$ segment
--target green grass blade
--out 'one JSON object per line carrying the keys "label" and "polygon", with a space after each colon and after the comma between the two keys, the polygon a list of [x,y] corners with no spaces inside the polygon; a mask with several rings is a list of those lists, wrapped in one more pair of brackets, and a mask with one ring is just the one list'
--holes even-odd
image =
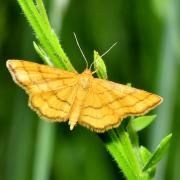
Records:
{"label": "green grass blade", "polygon": [[28,0],[18,0],[18,2],[22,9],[25,15],[33,29],[39,42],[41,46],[53,63],[54,66],[69,70],[70,71],[75,71],[68,58],[62,48],[56,35],[52,29],[47,28],[47,25],[46,20],[44,23],[44,16],[40,16],[42,15],[40,14],[32,0],[26,1]]}
{"label": "green grass blade", "polygon": [[48,29],[48,31],[51,31],[51,28],[47,14],[43,3],[42,0],[36,0],[36,4],[38,5],[36,5],[39,12],[43,20],[46,25],[46,26]]}
{"label": "green grass blade", "polygon": [[170,144],[171,138],[172,138],[172,134],[170,134],[164,138],[158,146],[156,150],[152,155],[148,162],[146,164],[143,169],[145,171],[150,168],[151,168],[157,164],[164,156],[166,152],[167,151]]}
{"label": "green grass blade", "polygon": [[152,155],[152,154],[146,147],[142,146],[140,146],[140,152],[142,159],[144,163],[145,164],[146,164],[148,160],[149,160]]}
{"label": "green grass blade", "polygon": [[37,120],[39,121],[37,139],[36,143],[35,156],[33,170],[33,175],[32,179],[35,180],[48,180],[50,176],[51,163],[53,154],[54,140],[55,132],[55,128],[54,124],[51,124],[41,120]]}
{"label": "green grass blade", "polygon": [[53,65],[50,59],[49,58],[40,46],[36,44],[38,43],[34,42],[33,41],[34,48],[37,54],[38,54],[45,64],[48,64],[49,66],[53,66]]}

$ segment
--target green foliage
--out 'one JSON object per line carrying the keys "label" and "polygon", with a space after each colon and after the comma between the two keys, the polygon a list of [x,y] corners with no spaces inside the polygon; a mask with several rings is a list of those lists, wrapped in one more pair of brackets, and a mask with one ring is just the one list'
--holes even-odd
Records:
{"label": "green foliage", "polygon": [[34,48],[36,52],[41,58],[44,62],[44,63],[49,65],[52,66],[54,65],[52,63],[49,59],[49,58],[40,46],[37,45],[36,42],[33,42]]}
{"label": "green foliage", "polygon": [[157,115],[153,115],[149,116],[145,116],[136,118],[132,121],[131,120],[131,125],[132,125],[134,130],[137,132],[142,130],[148,126],[155,120],[156,116]]}
{"label": "green foliage", "polygon": [[125,131],[122,126],[117,130],[110,130],[102,135],[100,135],[107,149],[112,156],[115,160],[117,162],[118,166],[123,172],[126,177],[133,180],[133,179],[137,179],[140,176],[141,172],[140,168],[134,153],[133,150],[132,145],[129,138],[128,134]]}
{"label": "green foliage", "polygon": [[[132,180],[141,179],[152,179],[155,174],[155,169],[159,161],[164,155],[169,145],[171,138],[171,134],[162,140],[156,151],[152,154],[144,147],[139,145],[138,135],[137,132],[140,131],[151,124],[155,117],[156,116],[144,116],[135,119],[131,118],[127,124],[125,119],[121,126],[117,129],[111,130],[101,135],[100,136],[110,154],[111,154],[126,177],[127,178]],[[44,6],[41,0],[36,0],[36,6],[32,0],[18,0],[20,6],[33,29],[35,33],[38,43],[34,43],[35,50],[38,53],[45,63],[51,65],[71,71],[75,71],[69,60],[63,50],[60,44],[56,35],[50,25],[45,11]],[[107,78],[106,67],[103,60],[100,57],[97,52],[94,52],[94,58],[95,62],[98,58],[99,63],[95,63],[95,68],[97,72],[98,77],[105,79]],[[45,152],[41,157],[40,161],[35,167],[42,170],[35,175],[34,179],[40,179],[44,176],[40,174],[45,173],[47,165],[43,170],[43,161],[50,162],[45,160],[50,157]],[[36,154],[41,154],[38,150]],[[39,144],[43,143],[40,139]],[[42,147],[37,148],[42,150]],[[47,140],[51,141],[48,137]]]}
{"label": "green foliage", "polygon": [[[140,156],[143,162],[143,164],[146,164],[151,156],[152,156],[152,153],[146,148],[142,146],[140,146]],[[152,178],[155,176],[156,168],[156,166],[152,166],[152,167],[148,169],[149,176]]]}
{"label": "green foliage", "polygon": [[[64,52],[54,31],[51,27],[49,23],[47,15],[43,5],[42,0],[36,0],[36,6],[32,0],[18,0],[18,2],[22,9],[31,26],[34,31],[39,42],[41,46],[41,48],[51,60],[51,65],[53,64],[54,66],[72,71],[74,70],[74,69],[65,53]],[[46,62],[49,63],[49,62],[50,61]]]}
{"label": "green foliage", "polygon": [[164,156],[170,144],[170,141],[172,137],[172,134],[170,134],[164,138],[160,143],[155,151],[151,156],[147,162],[146,162],[144,167],[143,169],[144,171],[148,170],[148,169],[153,167],[157,165],[157,164]]}

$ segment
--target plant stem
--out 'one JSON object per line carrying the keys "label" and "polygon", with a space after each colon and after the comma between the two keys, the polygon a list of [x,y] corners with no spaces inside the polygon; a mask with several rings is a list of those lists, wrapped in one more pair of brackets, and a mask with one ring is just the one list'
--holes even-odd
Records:
{"label": "plant stem", "polygon": [[[71,71],[75,71],[75,70],[69,61],[68,57],[67,57],[59,43],[59,41],[53,30],[51,28],[49,24],[48,22],[47,24],[47,19],[45,15],[44,16],[45,10],[43,10],[44,6],[40,5],[38,11],[32,0],[17,0],[23,11],[25,15],[33,29],[39,42],[43,49],[51,60],[53,65],[57,67],[65,69]],[[39,4],[41,4],[39,0]]]}
{"label": "plant stem", "polygon": [[33,175],[32,179],[35,180],[47,180],[49,179],[51,163],[53,154],[54,141],[55,133],[55,128],[54,124],[50,124],[41,120],[39,120],[38,129],[37,139],[36,143],[35,156],[33,170]]}

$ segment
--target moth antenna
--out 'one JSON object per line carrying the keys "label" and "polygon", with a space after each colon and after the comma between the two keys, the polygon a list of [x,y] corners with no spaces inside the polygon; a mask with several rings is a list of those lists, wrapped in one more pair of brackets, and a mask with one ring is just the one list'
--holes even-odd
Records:
{"label": "moth antenna", "polygon": [[[92,62],[89,69],[91,69],[93,64],[98,63],[97,61],[108,53],[117,43],[116,41],[111,47],[98,58],[94,61]],[[94,73],[96,72],[95,70]]]}
{"label": "moth antenna", "polygon": [[115,42],[107,51],[100,56],[100,58],[101,58],[107,54],[118,42]]}
{"label": "moth antenna", "polygon": [[88,62],[81,48],[76,35],[77,34],[73,33],[78,47],[86,63],[86,69],[88,69]]}

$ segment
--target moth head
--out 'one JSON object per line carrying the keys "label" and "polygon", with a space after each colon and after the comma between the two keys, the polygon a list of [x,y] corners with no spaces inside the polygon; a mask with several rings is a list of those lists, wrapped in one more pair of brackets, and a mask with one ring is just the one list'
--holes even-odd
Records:
{"label": "moth head", "polygon": [[82,88],[85,89],[89,88],[90,82],[91,77],[92,79],[92,73],[90,69],[86,69],[82,74],[80,74],[79,82]]}
{"label": "moth head", "polygon": [[82,74],[86,76],[91,76],[92,75],[92,71],[89,69],[85,69],[83,73]]}

